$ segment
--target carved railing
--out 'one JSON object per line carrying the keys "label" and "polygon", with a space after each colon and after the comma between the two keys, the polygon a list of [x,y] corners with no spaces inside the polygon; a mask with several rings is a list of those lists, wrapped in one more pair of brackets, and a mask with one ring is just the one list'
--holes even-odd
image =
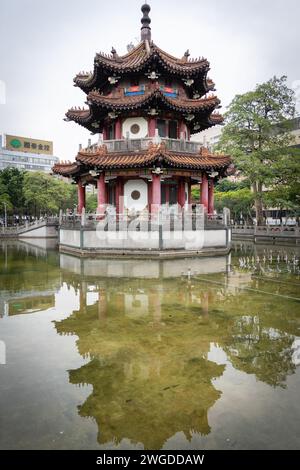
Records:
{"label": "carved railing", "polygon": [[187,153],[199,153],[202,146],[200,142],[193,141],[189,141],[182,139],[173,139],[156,137],[154,138],[127,139],[105,140],[104,139],[103,144],[106,145],[108,152],[114,153],[119,152],[132,152],[146,150],[148,149],[150,142],[155,143],[164,143],[168,149],[176,152]]}

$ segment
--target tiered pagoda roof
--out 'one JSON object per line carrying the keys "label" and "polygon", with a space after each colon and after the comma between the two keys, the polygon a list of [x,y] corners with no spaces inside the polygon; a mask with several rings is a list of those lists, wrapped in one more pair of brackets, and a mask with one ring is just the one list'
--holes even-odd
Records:
{"label": "tiered pagoda roof", "polygon": [[196,91],[202,96],[209,91],[214,90],[214,83],[206,77],[211,65],[205,58],[190,59],[188,50],[182,58],[177,58],[165,52],[152,42],[145,39],[125,55],[119,56],[113,48],[111,55],[101,53],[97,53],[94,60],[94,71],[89,73],[80,72],[74,79],[74,84],[87,93],[95,88],[102,89],[106,88],[108,77],[114,74],[140,74],[142,73],[149,74],[154,71],[161,74],[169,73],[175,77],[191,80],[194,82],[189,85],[192,93]]}
{"label": "tiered pagoda roof", "polygon": [[176,98],[167,96],[158,84],[154,84],[141,95],[131,96],[120,96],[120,94],[110,95],[104,96],[97,90],[90,92],[87,96],[88,109],[72,108],[66,113],[67,120],[74,121],[93,132],[99,131],[99,122],[103,121],[110,111],[120,112],[138,110],[144,111],[145,115],[149,114],[150,110],[158,108],[166,110],[171,110],[177,112],[179,116],[185,115],[187,122],[191,119],[204,129],[223,122],[223,118],[220,114],[212,112],[220,105],[220,100],[214,95],[206,98],[194,99],[189,99],[184,96]]}
{"label": "tiered pagoda roof", "polygon": [[[181,132],[182,125],[192,134],[223,122],[223,117],[216,111],[220,106],[220,100],[210,92],[214,91],[214,84],[207,76],[210,66],[205,58],[190,59],[189,51],[185,52],[182,58],[177,58],[161,50],[151,39],[150,19],[148,15],[150,8],[147,3],[141,7],[143,13],[140,43],[126,54],[120,57],[113,48],[110,55],[97,53],[94,60],[94,70],[90,73],[79,73],[74,80],[74,84],[83,90],[86,95],[87,108],[72,108],[67,111],[65,120],[73,121],[86,128],[94,134],[107,130],[112,123],[133,117],[172,119],[178,121],[178,137]],[[158,144],[152,139],[148,149],[142,148],[134,151],[116,152],[107,149],[105,145],[79,152],[74,163],[55,165],[53,169],[54,173],[75,178],[81,174],[92,169],[112,169],[150,167],[157,163],[179,169],[200,170],[211,170],[218,169],[219,174],[224,174],[230,163],[230,157],[222,155],[212,155],[206,148],[194,153],[175,151],[167,147],[164,143]],[[127,86],[136,82],[141,84]]]}
{"label": "tiered pagoda roof", "polygon": [[204,170],[208,171],[219,170],[219,172],[225,174],[226,170],[231,162],[230,157],[223,155],[214,155],[206,148],[202,147],[198,153],[182,153],[169,150],[164,143],[156,144],[150,143],[147,150],[137,152],[108,152],[106,145],[99,146],[95,149],[89,149],[80,151],[76,158],[76,162],[72,163],[57,164],[53,168],[53,172],[64,176],[69,175],[75,176],[82,171],[82,166],[86,166],[86,169],[91,168],[98,170],[106,170],[132,168],[151,168],[157,165],[190,170]]}

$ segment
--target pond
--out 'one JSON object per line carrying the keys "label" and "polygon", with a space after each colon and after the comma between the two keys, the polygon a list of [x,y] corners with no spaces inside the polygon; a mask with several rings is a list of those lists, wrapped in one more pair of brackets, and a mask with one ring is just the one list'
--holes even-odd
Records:
{"label": "pond", "polygon": [[81,259],[59,253],[54,246],[35,246],[27,243],[7,241],[0,246],[0,449],[295,449],[300,447],[300,270],[299,263],[300,247],[256,246],[246,242],[236,243],[230,255],[222,257],[160,261],[116,259]]}

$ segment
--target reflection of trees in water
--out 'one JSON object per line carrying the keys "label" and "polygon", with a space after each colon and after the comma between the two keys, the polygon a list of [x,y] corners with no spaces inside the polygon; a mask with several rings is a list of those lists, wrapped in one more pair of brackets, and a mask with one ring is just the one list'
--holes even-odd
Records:
{"label": "reflection of trees in water", "polygon": [[113,440],[119,442],[124,438],[143,443],[146,448],[159,449],[166,440],[177,432],[183,431],[189,440],[193,432],[208,434],[210,430],[207,413],[222,394],[213,387],[212,380],[222,375],[225,368],[206,359],[211,343],[217,344],[225,350],[234,367],[246,373],[255,374],[258,379],[272,386],[284,386],[287,376],[296,370],[292,358],[292,343],[300,325],[295,302],[286,300],[284,305],[276,298],[251,294],[251,304],[249,293],[206,284],[194,279],[190,280],[182,279],[149,281],[120,280],[103,280],[96,288],[99,294],[98,302],[91,306],[86,306],[87,283],[81,291],[81,309],[61,322],[56,322],[57,331],[62,334],[74,333],[78,336],[78,349],[82,356],[92,358],[89,363],[77,370],[70,371],[70,382],[76,384],[93,384],[93,392],[79,408],[80,415],[95,418],[99,429],[99,443],[106,443]]}
{"label": "reflection of trees in water", "polygon": [[233,327],[232,336],[232,342],[230,346],[224,348],[235,368],[250,374],[255,374],[258,379],[270,385],[285,387],[285,383],[287,376],[295,372],[296,367],[292,360],[293,356],[293,351],[292,347],[294,340],[294,336],[276,329],[268,327],[264,327],[260,325],[259,317],[243,316],[236,321]]}
{"label": "reflection of trees in water", "polygon": [[1,281],[1,290],[6,290],[10,292],[18,292],[22,290],[27,291],[36,290],[40,291],[47,290],[54,288],[59,288],[60,284],[60,271],[58,263],[58,255],[54,252],[48,252],[43,256],[36,256],[28,249],[19,243],[10,245],[8,250],[4,244],[0,244],[0,259]]}

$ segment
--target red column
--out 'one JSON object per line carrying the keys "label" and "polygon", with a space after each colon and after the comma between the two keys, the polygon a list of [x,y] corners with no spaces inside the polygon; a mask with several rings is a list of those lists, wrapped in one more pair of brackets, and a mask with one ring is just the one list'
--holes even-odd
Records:
{"label": "red column", "polygon": [[209,180],[208,193],[208,214],[214,214],[214,181],[212,178]]}
{"label": "red column", "polygon": [[201,204],[203,204],[206,212],[207,212],[208,208],[208,181],[206,173],[203,173],[202,175],[201,194]]}
{"label": "red column", "polygon": [[191,202],[191,183],[189,180],[188,185],[188,203],[190,206]]}
{"label": "red column", "polygon": [[97,183],[97,202],[98,200],[97,213],[100,214],[104,214],[106,201],[106,195],[105,180],[105,176],[104,172],[99,175]]}
{"label": "red column", "polygon": [[156,119],[154,118],[149,118],[148,121],[148,136],[151,137],[155,137],[156,121]]}
{"label": "red column", "polygon": [[178,181],[178,204],[182,207],[184,207],[185,203],[185,183],[183,178],[180,178]]}
{"label": "red column", "polygon": [[152,177],[152,204],[151,211],[152,213],[159,212],[161,204],[161,180],[160,175],[153,174]]}
{"label": "red column", "polygon": [[181,121],[179,127],[179,138],[181,138],[181,134],[184,133],[184,139],[186,139],[186,129],[185,122],[183,121]]}
{"label": "red column", "polygon": [[104,125],[103,130],[103,140],[108,140],[107,137],[107,129]]}
{"label": "red column", "polygon": [[82,210],[85,206],[85,185],[84,187],[81,181],[79,181],[78,184],[78,213],[81,214],[82,212]]}
{"label": "red column", "polygon": [[124,187],[123,178],[121,177],[117,177],[116,188],[116,213],[119,214],[123,214],[124,208],[123,201],[124,191]]}
{"label": "red column", "polygon": [[115,126],[115,139],[122,139],[122,125],[121,120],[119,117],[116,121]]}
{"label": "red column", "polygon": [[148,210],[150,214],[151,212],[152,196],[152,182],[148,181]]}

